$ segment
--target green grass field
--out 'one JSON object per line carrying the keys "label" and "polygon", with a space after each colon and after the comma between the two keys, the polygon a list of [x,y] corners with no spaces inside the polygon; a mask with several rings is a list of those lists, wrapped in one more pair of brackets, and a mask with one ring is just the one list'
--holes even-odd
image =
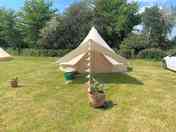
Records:
{"label": "green grass field", "polygon": [[[112,101],[115,105],[106,109],[93,109],[88,104],[88,100],[84,85],[85,79],[80,77],[72,83],[74,84],[65,85],[62,72],[60,72],[56,64],[55,65],[56,58],[28,57],[16,57],[14,60],[6,62],[0,62],[0,132],[176,132],[176,73],[162,69],[159,62],[144,60],[131,60],[129,64],[133,67],[133,71],[129,72],[128,75],[118,74],[99,75],[97,79],[104,82],[105,84],[107,100]],[[19,77],[20,83],[20,87],[15,89],[9,87],[8,81],[16,76]]]}

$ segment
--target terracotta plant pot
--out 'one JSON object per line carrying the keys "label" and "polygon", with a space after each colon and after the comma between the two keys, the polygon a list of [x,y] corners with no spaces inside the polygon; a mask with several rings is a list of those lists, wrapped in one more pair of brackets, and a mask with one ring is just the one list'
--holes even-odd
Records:
{"label": "terracotta plant pot", "polygon": [[96,108],[104,107],[105,103],[105,93],[103,92],[97,92],[91,93],[93,92],[88,92],[88,96],[91,107],[92,106]]}
{"label": "terracotta plant pot", "polygon": [[11,87],[15,88],[18,87],[18,80],[17,79],[14,79],[10,80],[10,83]]}

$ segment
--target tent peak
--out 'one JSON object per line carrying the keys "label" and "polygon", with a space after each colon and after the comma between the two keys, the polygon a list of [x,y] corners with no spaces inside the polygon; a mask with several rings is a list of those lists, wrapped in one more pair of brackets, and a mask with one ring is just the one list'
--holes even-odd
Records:
{"label": "tent peak", "polygon": [[89,32],[89,34],[93,34],[92,33],[96,34],[100,35],[99,34],[96,28],[95,27],[94,25]]}
{"label": "tent peak", "polygon": [[105,41],[98,32],[95,27],[96,26],[93,26],[86,37],[80,45],[81,46],[87,43],[89,40],[93,40],[94,41],[99,45],[109,50],[114,52]]}
{"label": "tent peak", "polygon": [[91,30],[96,30],[95,26],[92,26]]}

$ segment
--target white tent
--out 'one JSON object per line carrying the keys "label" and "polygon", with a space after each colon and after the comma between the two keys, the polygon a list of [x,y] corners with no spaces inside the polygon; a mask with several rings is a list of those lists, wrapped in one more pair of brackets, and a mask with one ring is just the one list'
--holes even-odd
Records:
{"label": "white tent", "polygon": [[176,71],[176,56],[168,56],[164,58],[164,59],[166,63],[167,68],[171,70]]}
{"label": "white tent", "polygon": [[89,52],[90,53],[91,52],[91,61],[91,71],[97,73],[102,73],[121,72],[126,72],[127,70],[127,60],[124,58],[116,54],[108,45],[102,38],[94,27],[90,30],[90,31],[86,38],[83,41],[78,47],[63,57],[58,60],[57,62],[60,66],[60,69],[64,71],[65,69],[69,68],[73,68],[78,72],[82,73],[86,72],[87,66],[86,60]]}
{"label": "white tent", "polygon": [[1,48],[0,49],[0,61],[5,60],[13,59],[12,58],[12,56],[10,55],[5,51]]}

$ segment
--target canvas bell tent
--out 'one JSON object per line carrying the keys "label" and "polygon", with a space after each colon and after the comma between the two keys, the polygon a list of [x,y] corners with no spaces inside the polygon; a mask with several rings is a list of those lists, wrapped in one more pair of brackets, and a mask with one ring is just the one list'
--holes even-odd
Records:
{"label": "canvas bell tent", "polygon": [[57,62],[59,65],[61,70],[66,71],[66,69],[75,69],[77,72],[82,73],[86,72],[87,67],[87,63],[86,60],[90,53],[91,53],[91,71],[95,73],[102,73],[121,72],[126,72],[127,70],[127,60],[124,58],[116,54],[108,45],[102,38],[94,27],[92,27],[92,28],[87,36],[79,46],[80,47],[78,47],[63,57],[58,60]]}
{"label": "canvas bell tent", "polygon": [[10,55],[5,51],[1,48],[0,49],[0,61],[8,60],[12,59],[12,56]]}

